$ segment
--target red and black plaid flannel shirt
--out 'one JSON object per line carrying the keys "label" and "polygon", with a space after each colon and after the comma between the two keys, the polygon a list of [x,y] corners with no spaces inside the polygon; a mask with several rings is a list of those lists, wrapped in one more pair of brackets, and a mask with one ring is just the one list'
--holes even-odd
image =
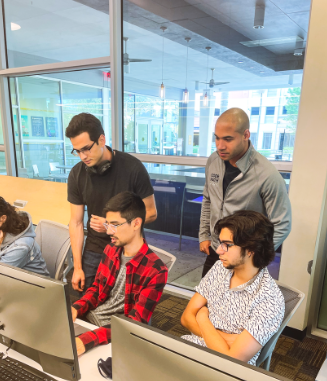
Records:
{"label": "red and black plaid flannel shirt", "polygon": [[[165,286],[167,282],[168,272],[167,268],[158,256],[149,249],[148,245],[145,242],[139,251],[126,265],[126,276],[125,297],[124,312],[125,316],[143,323],[148,323],[156,305],[159,301]],[[93,285],[89,288],[81,299],[72,305],[78,312],[79,317],[105,302],[108,298],[115,284],[120,268],[120,257],[123,249],[111,245],[107,245],[104,251]],[[79,336],[85,347],[86,351],[98,345],[110,343],[111,337],[111,327],[109,325],[97,329],[93,331],[84,333]]]}

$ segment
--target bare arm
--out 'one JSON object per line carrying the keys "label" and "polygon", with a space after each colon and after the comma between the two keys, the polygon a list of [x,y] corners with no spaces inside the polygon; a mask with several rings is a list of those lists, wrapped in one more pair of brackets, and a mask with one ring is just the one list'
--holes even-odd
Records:
{"label": "bare arm", "polygon": [[145,224],[150,223],[156,220],[157,216],[157,212],[154,194],[143,199],[146,209],[146,213]]}
{"label": "bare arm", "polygon": [[221,353],[245,362],[248,362],[262,347],[258,341],[246,330],[245,330],[234,339],[234,337],[229,341],[227,336],[215,328],[209,319],[209,313],[207,308],[203,307],[197,314],[196,319],[200,329],[203,338],[208,348],[212,349]]}
{"label": "bare arm", "polygon": [[188,329],[194,334],[202,338],[202,334],[198,323],[196,320],[196,316],[198,312],[201,308],[207,304],[207,300],[201,295],[199,293],[195,293],[188,304],[181,318],[181,323],[184,327]]}
{"label": "bare arm", "polygon": [[[70,204],[71,208],[71,216],[69,224],[69,231],[74,263],[74,272],[72,280],[72,285],[74,289],[79,291],[83,291],[84,287],[85,279],[84,273],[82,269],[82,253],[84,238],[84,229],[83,225],[84,209],[84,205],[78,205]],[[78,286],[80,282],[80,287]]]}

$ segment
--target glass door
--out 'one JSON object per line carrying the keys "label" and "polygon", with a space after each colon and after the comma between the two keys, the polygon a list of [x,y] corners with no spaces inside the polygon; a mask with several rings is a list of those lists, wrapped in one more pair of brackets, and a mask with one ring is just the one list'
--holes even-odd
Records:
{"label": "glass door", "polygon": [[151,133],[150,146],[151,154],[163,154],[163,136],[162,138],[163,130],[163,125],[162,121],[161,123],[157,121],[152,121],[151,124]]}
{"label": "glass door", "polygon": [[148,123],[142,122],[137,122],[136,125],[136,152],[141,153],[148,153],[149,148],[148,139]]}

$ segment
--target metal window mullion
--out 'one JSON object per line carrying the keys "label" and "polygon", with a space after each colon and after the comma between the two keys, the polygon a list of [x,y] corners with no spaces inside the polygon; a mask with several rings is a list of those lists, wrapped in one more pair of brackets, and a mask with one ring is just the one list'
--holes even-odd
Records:
{"label": "metal window mullion", "polygon": [[[1,118],[3,129],[3,134],[5,150],[6,166],[6,170],[8,175],[16,176],[17,172],[14,138],[11,109],[9,91],[9,82],[8,78],[0,78],[0,86]],[[5,28],[5,24],[3,10],[3,2],[1,2],[0,7],[0,70],[7,68],[7,54],[6,47]]]}
{"label": "metal window mullion", "polygon": [[120,150],[124,149],[123,148],[123,88],[122,65],[122,0],[109,0],[109,12],[110,34],[110,53],[111,61],[110,65],[111,69],[111,109],[112,143],[113,148]]}
{"label": "metal window mullion", "polygon": [[[60,109],[61,121],[62,127],[63,145],[64,163],[65,166],[66,164],[66,155],[65,138],[64,123],[63,108],[61,105]],[[60,104],[63,105],[63,93],[62,86],[62,82],[60,79],[59,84],[59,88]],[[64,169],[64,173],[66,173],[66,169]]]}
{"label": "metal window mullion", "polygon": [[101,68],[110,66],[111,57],[107,56],[103,57],[86,59],[70,61],[59,62],[47,64],[34,65],[23,67],[13,68],[0,70],[0,77],[13,77],[26,76],[47,74],[63,72],[79,70],[78,71],[84,70]]}
{"label": "metal window mullion", "polygon": [[24,148],[22,130],[21,123],[21,119],[20,100],[18,82],[18,78],[14,78],[15,84],[16,99],[18,115],[17,113],[17,125],[19,137],[19,141],[20,149],[21,154],[22,168],[25,168],[25,161]]}

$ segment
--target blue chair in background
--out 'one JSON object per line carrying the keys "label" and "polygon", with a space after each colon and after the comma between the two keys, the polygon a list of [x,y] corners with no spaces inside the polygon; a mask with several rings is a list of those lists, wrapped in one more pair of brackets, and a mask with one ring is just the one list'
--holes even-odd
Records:
{"label": "blue chair in background", "polygon": [[[196,177],[190,177],[186,176],[186,182],[185,187],[183,191],[182,204],[181,204],[180,227],[180,233],[179,246],[179,250],[181,250],[182,234],[184,207],[185,202],[189,203],[198,204],[202,204],[203,196],[203,192],[205,180],[204,178]],[[190,194],[195,195],[195,194],[199,196],[195,198],[194,197],[194,196],[190,198],[186,197]]]}

